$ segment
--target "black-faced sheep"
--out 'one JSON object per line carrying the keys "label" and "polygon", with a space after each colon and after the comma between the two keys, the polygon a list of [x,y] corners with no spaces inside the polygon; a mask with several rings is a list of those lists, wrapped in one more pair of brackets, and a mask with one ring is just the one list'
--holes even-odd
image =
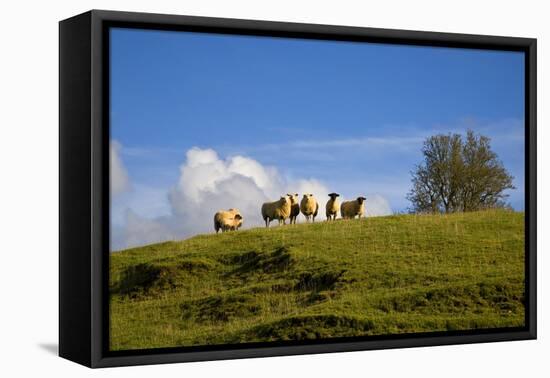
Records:
{"label": "black-faced sheep", "polygon": [[242,226],[243,222],[243,218],[239,211],[239,210],[233,208],[226,211],[221,210],[216,213],[214,217],[214,227],[217,233],[221,228],[221,232],[238,230]]}
{"label": "black-faced sheep", "polygon": [[296,219],[300,212],[300,206],[298,202],[298,193],[294,193],[296,194],[287,194],[291,202],[290,223],[291,224],[296,224]]}
{"label": "black-faced sheep", "polygon": [[339,207],[339,203],[337,197],[339,197],[339,193],[331,193],[328,195],[330,198],[326,204],[326,216],[328,221],[337,219],[336,218]]}
{"label": "black-faced sheep", "polygon": [[300,204],[300,209],[302,213],[305,217],[308,223],[312,218],[313,222],[318,213],[319,206],[316,200],[312,194],[304,194]]}
{"label": "black-faced sheep", "polygon": [[286,219],[289,218],[291,211],[291,202],[288,196],[282,196],[278,201],[272,202],[267,202],[262,205],[261,210],[262,216],[264,220],[267,228],[269,227],[269,223],[273,220],[277,219],[279,221],[279,225],[286,224]]}
{"label": "black-faced sheep", "polygon": [[365,210],[364,207],[364,203],[366,199],[365,197],[358,197],[356,200],[346,201],[341,204],[340,210],[342,218],[347,219],[353,219],[357,215],[360,219],[364,214]]}

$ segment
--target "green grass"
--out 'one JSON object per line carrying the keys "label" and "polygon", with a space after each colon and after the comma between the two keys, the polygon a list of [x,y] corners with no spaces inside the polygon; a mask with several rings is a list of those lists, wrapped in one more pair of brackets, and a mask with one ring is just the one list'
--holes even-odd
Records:
{"label": "green grass", "polygon": [[524,213],[509,211],[480,212],[446,215],[404,215],[255,229],[219,234],[200,235],[183,241],[162,243],[113,253],[110,260],[110,348],[116,350],[283,340],[291,340],[520,326],[524,326]]}

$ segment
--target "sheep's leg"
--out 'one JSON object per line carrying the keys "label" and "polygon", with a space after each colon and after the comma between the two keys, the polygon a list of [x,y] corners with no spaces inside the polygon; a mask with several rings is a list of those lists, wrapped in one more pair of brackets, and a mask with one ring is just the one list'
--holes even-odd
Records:
{"label": "sheep's leg", "polygon": [[269,220],[268,219],[270,218],[265,218],[265,225],[267,229],[269,226]]}

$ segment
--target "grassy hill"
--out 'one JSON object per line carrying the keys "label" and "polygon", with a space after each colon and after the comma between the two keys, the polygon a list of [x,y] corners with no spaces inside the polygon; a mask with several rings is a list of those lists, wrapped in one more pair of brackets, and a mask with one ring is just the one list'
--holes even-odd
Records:
{"label": "grassy hill", "polygon": [[504,211],[488,211],[450,215],[405,215],[256,229],[220,234],[200,235],[183,241],[158,244],[112,253],[110,263],[111,319],[111,350],[281,340],[289,340],[519,326],[524,325],[524,213]]}

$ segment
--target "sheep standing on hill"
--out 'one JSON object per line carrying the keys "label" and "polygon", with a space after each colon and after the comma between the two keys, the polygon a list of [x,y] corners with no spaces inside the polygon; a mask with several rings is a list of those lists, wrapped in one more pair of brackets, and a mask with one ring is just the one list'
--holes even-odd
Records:
{"label": "sheep standing on hill", "polygon": [[298,202],[298,193],[294,193],[296,194],[287,194],[291,202],[290,223],[291,224],[296,224],[296,219],[300,212],[300,206]]}
{"label": "sheep standing on hill", "polygon": [[365,197],[359,197],[355,200],[342,202],[340,209],[342,218],[347,219],[353,219],[356,215],[360,218],[363,216],[365,211],[364,206]]}
{"label": "sheep standing on hill", "polygon": [[314,194],[304,194],[300,204],[300,209],[302,213],[305,217],[308,223],[311,218],[314,221],[318,213],[318,210],[319,206],[316,200],[313,195]]}
{"label": "sheep standing on hill", "polygon": [[221,210],[216,213],[214,217],[214,227],[217,233],[221,228],[221,232],[238,230],[242,226],[243,222],[243,218],[238,209],[232,208],[226,211]]}
{"label": "sheep standing on hill", "polygon": [[291,202],[288,196],[282,196],[278,201],[272,202],[267,202],[262,205],[261,210],[262,216],[264,220],[267,227],[269,227],[269,223],[273,220],[277,219],[279,221],[279,225],[286,224],[286,219],[289,218],[291,211]]}
{"label": "sheep standing on hill", "polygon": [[339,197],[339,193],[331,193],[328,195],[330,198],[326,204],[326,216],[328,221],[337,219],[336,218],[339,207],[339,203],[337,197]]}

